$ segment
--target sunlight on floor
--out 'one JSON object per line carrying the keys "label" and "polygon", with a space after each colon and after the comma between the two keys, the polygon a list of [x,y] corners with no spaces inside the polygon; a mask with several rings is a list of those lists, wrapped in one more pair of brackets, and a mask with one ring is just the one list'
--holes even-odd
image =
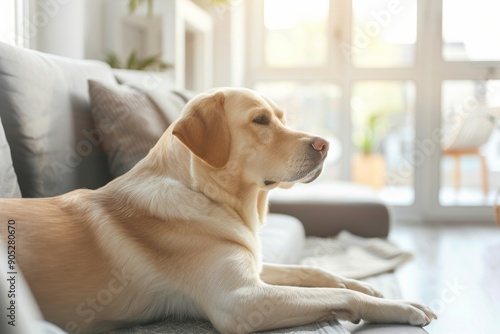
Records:
{"label": "sunlight on floor", "polygon": [[441,334],[500,333],[500,324],[498,320],[500,316],[500,228],[493,227],[437,226],[433,227],[427,226],[395,226],[391,232],[390,239],[399,245],[403,249],[412,251],[415,256],[414,260],[395,272],[402,291],[403,298],[413,300],[420,300],[432,307],[439,316],[439,320],[434,322],[425,329],[431,334]]}

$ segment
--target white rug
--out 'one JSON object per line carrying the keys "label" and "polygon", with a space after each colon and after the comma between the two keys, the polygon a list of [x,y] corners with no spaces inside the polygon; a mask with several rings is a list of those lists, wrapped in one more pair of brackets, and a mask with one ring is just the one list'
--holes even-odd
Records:
{"label": "white rug", "polygon": [[411,259],[413,254],[402,250],[394,244],[384,239],[359,237],[346,231],[342,231],[336,237],[326,238],[308,237],[305,244],[305,249],[301,264],[324,269],[341,276],[356,279],[361,279],[392,271]]}

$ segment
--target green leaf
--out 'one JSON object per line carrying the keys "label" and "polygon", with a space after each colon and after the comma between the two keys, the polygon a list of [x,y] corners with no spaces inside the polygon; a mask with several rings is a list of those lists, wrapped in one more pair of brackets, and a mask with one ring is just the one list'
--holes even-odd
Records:
{"label": "green leaf", "polygon": [[164,63],[161,59],[161,55],[159,54],[143,58],[137,58],[137,52],[133,51],[128,57],[125,66],[121,63],[117,55],[113,53],[109,53],[104,60],[113,68],[124,69],[141,70],[164,71],[174,67],[170,64]]}
{"label": "green leaf", "polygon": [[[145,2],[145,0],[129,0],[129,13],[132,14],[134,13],[141,4]],[[153,7],[154,1],[152,0],[147,0],[148,16],[151,17],[153,16]]]}
{"label": "green leaf", "polygon": [[106,57],[105,62],[109,64],[112,68],[122,68],[122,66],[117,56],[113,53],[109,53]]}
{"label": "green leaf", "polygon": [[368,134],[364,134],[361,145],[360,144],[362,152],[365,153],[369,153],[373,152],[374,148],[374,141],[372,136]]}
{"label": "green leaf", "polygon": [[135,69],[140,70],[144,70],[158,63],[158,55],[156,55],[154,56],[147,57],[137,61],[137,65]]}
{"label": "green leaf", "polygon": [[173,66],[169,64],[162,62],[159,65],[160,72],[161,71],[163,71],[173,68]]}
{"label": "green leaf", "polygon": [[221,5],[226,5],[230,3],[230,0],[211,0],[211,4],[214,6]]}
{"label": "green leaf", "polygon": [[129,12],[130,14],[134,13],[141,2],[141,0],[129,0]]}
{"label": "green leaf", "polygon": [[137,57],[137,52],[134,50],[129,57],[127,63],[127,69],[134,69],[135,65],[136,67]]}
{"label": "green leaf", "polygon": [[155,67],[160,70],[165,70],[171,68],[171,65],[165,63],[161,60],[161,56],[158,54],[153,56],[147,57],[138,61],[136,69],[139,70],[146,70]]}
{"label": "green leaf", "polygon": [[154,4],[153,0],[148,0],[148,17],[152,17],[153,15],[153,4]]}

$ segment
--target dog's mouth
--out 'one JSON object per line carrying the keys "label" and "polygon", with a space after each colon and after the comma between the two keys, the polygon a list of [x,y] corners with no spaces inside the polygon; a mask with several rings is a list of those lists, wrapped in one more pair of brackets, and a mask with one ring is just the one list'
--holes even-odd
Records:
{"label": "dog's mouth", "polygon": [[318,178],[322,171],[322,163],[319,167],[303,179],[301,180],[299,180],[299,182],[304,183],[309,183],[313,181],[317,178]]}
{"label": "dog's mouth", "polygon": [[317,178],[318,178],[322,171],[324,162],[326,160],[327,154],[326,152],[325,154],[323,154],[319,162],[311,169],[298,177],[295,181],[296,182],[305,183],[309,183],[313,181]]}
{"label": "dog's mouth", "polygon": [[318,178],[321,173],[323,168],[323,164],[326,158],[326,154],[322,158],[318,164],[308,171],[299,173],[293,177],[289,178],[285,178],[281,180],[277,181],[273,180],[265,180],[263,184],[267,187],[275,185],[277,183],[294,183],[298,182],[303,183],[309,183],[313,181]]}

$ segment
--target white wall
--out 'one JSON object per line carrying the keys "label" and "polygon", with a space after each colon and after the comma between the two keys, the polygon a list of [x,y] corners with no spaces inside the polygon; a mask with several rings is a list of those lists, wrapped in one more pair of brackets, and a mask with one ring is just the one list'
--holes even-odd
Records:
{"label": "white wall", "polygon": [[[109,52],[116,51],[121,48],[116,38],[118,18],[127,13],[127,0],[29,0],[31,4],[29,24],[31,40],[30,47],[45,52],[80,59],[86,58],[103,60]],[[243,84],[245,55],[244,46],[244,0],[233,0],[228,5],[209,6],[206,1],[195,0],[212,13],[214,24],[214,86],[238,86]],[[161,6],[155,3],[155,9],[159,10]]]}
{"label": "white wall", "polygon": [[213,17],[214,25],[214,86],[242,86],[244,82],[245,56],[245,18],[244,11],[245,5],[243,0],[230,1],[229,4],[219,5],[210,9]]}
{"label": "white wall", "polygon": [[86,58],[93,59],[104,59],[107,51],[104,45],[103,28],[103,18],[105,0],[31,0],[29,20],[26,22],[27,28],[27,33],[30,37],[30,47],[40,51],[63,56],[80,59]]}
{"label": "white wall", "polygon": [[33,37],[32,48],[45,52],[73,58],[85,58],[85,28],[86,24],[85,19],[85,0],[37,0],[30,10],[29,29],[29,35]]}
{"label": "white wall", "polygon": [[104,59],[106,55],[109,51],[104,42],[104,28],[105,30],[104,20],[105,6],[106,0],[85,0],[85,11],[84,15],[85,29],[85,58],[92,59]]}

